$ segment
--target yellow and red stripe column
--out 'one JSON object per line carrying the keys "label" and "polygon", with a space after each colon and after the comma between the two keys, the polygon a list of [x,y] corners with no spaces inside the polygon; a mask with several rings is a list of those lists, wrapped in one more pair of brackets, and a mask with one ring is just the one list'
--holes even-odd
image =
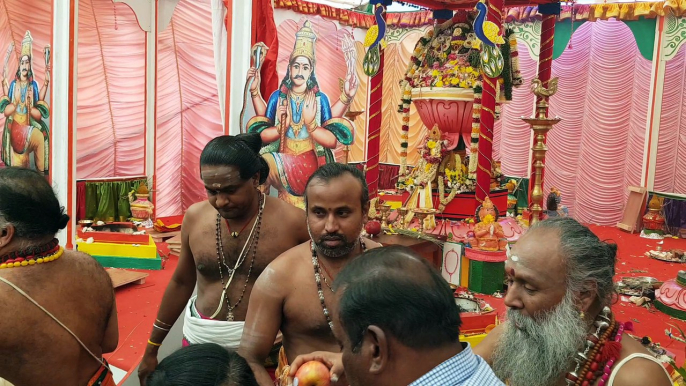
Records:
{"label": "yellow and red stripe column", "polygon": [[[543,14],[541,37],[541,47],[539,57],[538,78],[542,83],[544,87],[548,88],[548,83],[551,78],[552,68],[554,37],[556,14],[549,14],[544,7],[539,6],[539,13]],[[532,192],[534,188],[535,176],[534,159],[532,156],[531,173],[529,176],[528,198],[530,208],[532,204]],[[544,170],[542,170],[541,177],[543,181]],[[536,103],[540,103],[540,98],[537,98]],[[547,139],[547,134],[544,139],[544,144]],[[546,163],[544,158],[543,163]],[[547,109],[546,114],[547,117]]]}
{"label": "yellow and red stripe column", "polygon": [[[478,147],[478,165],[476,173],[476,198],[479,203],[483,202],[490,192],[490,186],[492,174],[492,160],[493,130],[495,118],[496,94],[496,87],[499,87],[497,78],[491,78],[483,74],[482,95],[482,105],[480,115],[480,128]],[[488,0],[488,13],[487,20],[493,22],[500,28],[502,25],[502,18],[503,0]]]}

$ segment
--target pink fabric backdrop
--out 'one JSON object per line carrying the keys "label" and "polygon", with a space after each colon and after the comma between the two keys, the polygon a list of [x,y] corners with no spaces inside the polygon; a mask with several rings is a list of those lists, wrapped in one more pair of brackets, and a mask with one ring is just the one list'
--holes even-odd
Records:
{"label": "pink fabric backdrop", "polygon": [[659,136],[655,174],[654,190],[659,191],[686,194],[686,163],[684,159],[686,153],[686,46],[682,46],[676,56],[666,63],[666,71],[665,75]]}
{"label": "pink fabric backdrop", "polygon": [[139,176],[144,174],[145,92],[145,34],[139,27],[134,12],[125,3],[114,3],[110,0],[79,0],[77,124],[77,179],[110,177]]}
{"label": "pink fabric backdrop", "polygon": [[157,125],[156,157],[157,216],[167,216],[181,214],[191,205],[206,198],[206,194],[199,176],[199,159],[201,151],[209,140],[223,134],[216,84],[211,25],[211,9],[209,0],[195,1],[180,1],[166,30],[159,35],[158,46]]}
{"label": "pink fabric backdrop", "polygon": [[615,224],[621,219],[627,192],[627,186],[640,184],[640,179],[649,89],[651,62],[642,57],[628,27],[621,21],[609,20],[583,24],[573,35],[573,49],[567,50],[553,64],[553,76],[560,77],[559,92],[551,99],[551,115],[563,117],[563,121],[549,133],[544,191],[548,193],[550,186],[557,186],[562,192],[562,203],[570,208],[570,213],[583,222],[607,225]]}

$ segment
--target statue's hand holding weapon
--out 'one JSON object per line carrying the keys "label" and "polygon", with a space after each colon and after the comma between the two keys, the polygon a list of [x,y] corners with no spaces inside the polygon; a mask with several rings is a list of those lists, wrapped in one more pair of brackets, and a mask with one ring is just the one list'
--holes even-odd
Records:
{"label": "statue's hand holding weapon", "polygon": [[249,81],[252,77],[253,80],[249,88],[251,95],[253,95],[259,92],[261,82],[261,78],[260,71],[258,71],[256,67],[251,67],[248,72],[247,75],[247,79],[245,80]]}
{"label": "statue's hand holding weapon", "polygon": [[3,95],[8,93],[9,89],[8,78],[8,63],[11,55],[14,49],[14,42],[10,42],[4,59],[3,76],[2,81]]}
{"label": "statue's hand holding weapon", "polygon": [[280,119],[280,123],[283,129],[281,131],[285,132],[285,128],[286,129],[291,125],[290,118],[288,111],[287,100],[283,99],[282,103],[278,106],[277,111],[278,116]]}
{"label": "statue's hand holding weapon", "polygon": [[349,33],[344,36],[342,44],[342,48],[346,62],[347,70],[346,78],[342,85],[342,91],[350,102],[352,101],[357,91],[359,84],[356,74],[357,56],[357,52],[355,48],[355,43],[351,33]]}

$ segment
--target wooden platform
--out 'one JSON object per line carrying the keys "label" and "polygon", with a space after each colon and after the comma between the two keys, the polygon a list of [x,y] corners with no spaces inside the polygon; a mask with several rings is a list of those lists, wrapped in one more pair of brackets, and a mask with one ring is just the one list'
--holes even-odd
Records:
{"label": "wooden platform", "polygon": [[111,279],[113,284],[113,288],[117,288],[129,284],[144,284],[146,279],[150,275],[147,273],[137,272],[114,268],[108,268],[106,269]]}

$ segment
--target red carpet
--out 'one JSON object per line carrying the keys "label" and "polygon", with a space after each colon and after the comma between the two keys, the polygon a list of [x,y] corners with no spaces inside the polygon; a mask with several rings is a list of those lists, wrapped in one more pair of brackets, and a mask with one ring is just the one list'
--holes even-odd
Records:
{"label": "red carpet", "polygon": [[[165,289],[176,266],[178,258],[171,255],[164,269],[159,271],[145,271],[151,274],[143,285],[129,285],[116,290],[119,322],[120,338],[118,350],[106,357],[113,365],[127,371],[135,368],[143,354],[149,334]],[[642,256],[647,250],[656,249],[657,240],[640,238],[638,234],[630,234],[613,227],[590,226],[592,230],[602,239],[614,240],[618,245],[619,255],[616,280],[626,276],[652,276],[662,281],[674,278],[679,270],[686,269],[686,264],[672,264]],[[677,363],[684,363],[686,347],[681,343],[672,341],[664,334],[664,330],[669,327],[667,323],[677,324],[686,331],[686,322],[676,320],[658,311],[653,307],[649,310],[620,299],[612,308],[620,321],[634,321],[635,335],[642,336],[650,336],[654,341],[659,342],[668,350],[677,355]],[[664,239],[663,250],[675,248],[686,249],[686,239]],[[502,299],[486,296],[487,301],[501,313],[505,310]],[[161,253],[169,253],[163,243],[160,247]],[[648,272],[634,272],[641,269]]]}
{"label": "red carpet", "polygon": [[[128,372],[138,365],[146,347],[149,335],[165,290],[177,265],[178,257],[171,255],[162,269],[157,271],[148,270],[142,271],[150,274],[146,279],[146,283],[139,285],[127,285],[116,289],[116,298],[118,314],[119,332],[119,346],[113,353],[105,355],[108,362],[117,367]],[[161,256],[170,254],[166,244],[158,244],[158,250]]]}

